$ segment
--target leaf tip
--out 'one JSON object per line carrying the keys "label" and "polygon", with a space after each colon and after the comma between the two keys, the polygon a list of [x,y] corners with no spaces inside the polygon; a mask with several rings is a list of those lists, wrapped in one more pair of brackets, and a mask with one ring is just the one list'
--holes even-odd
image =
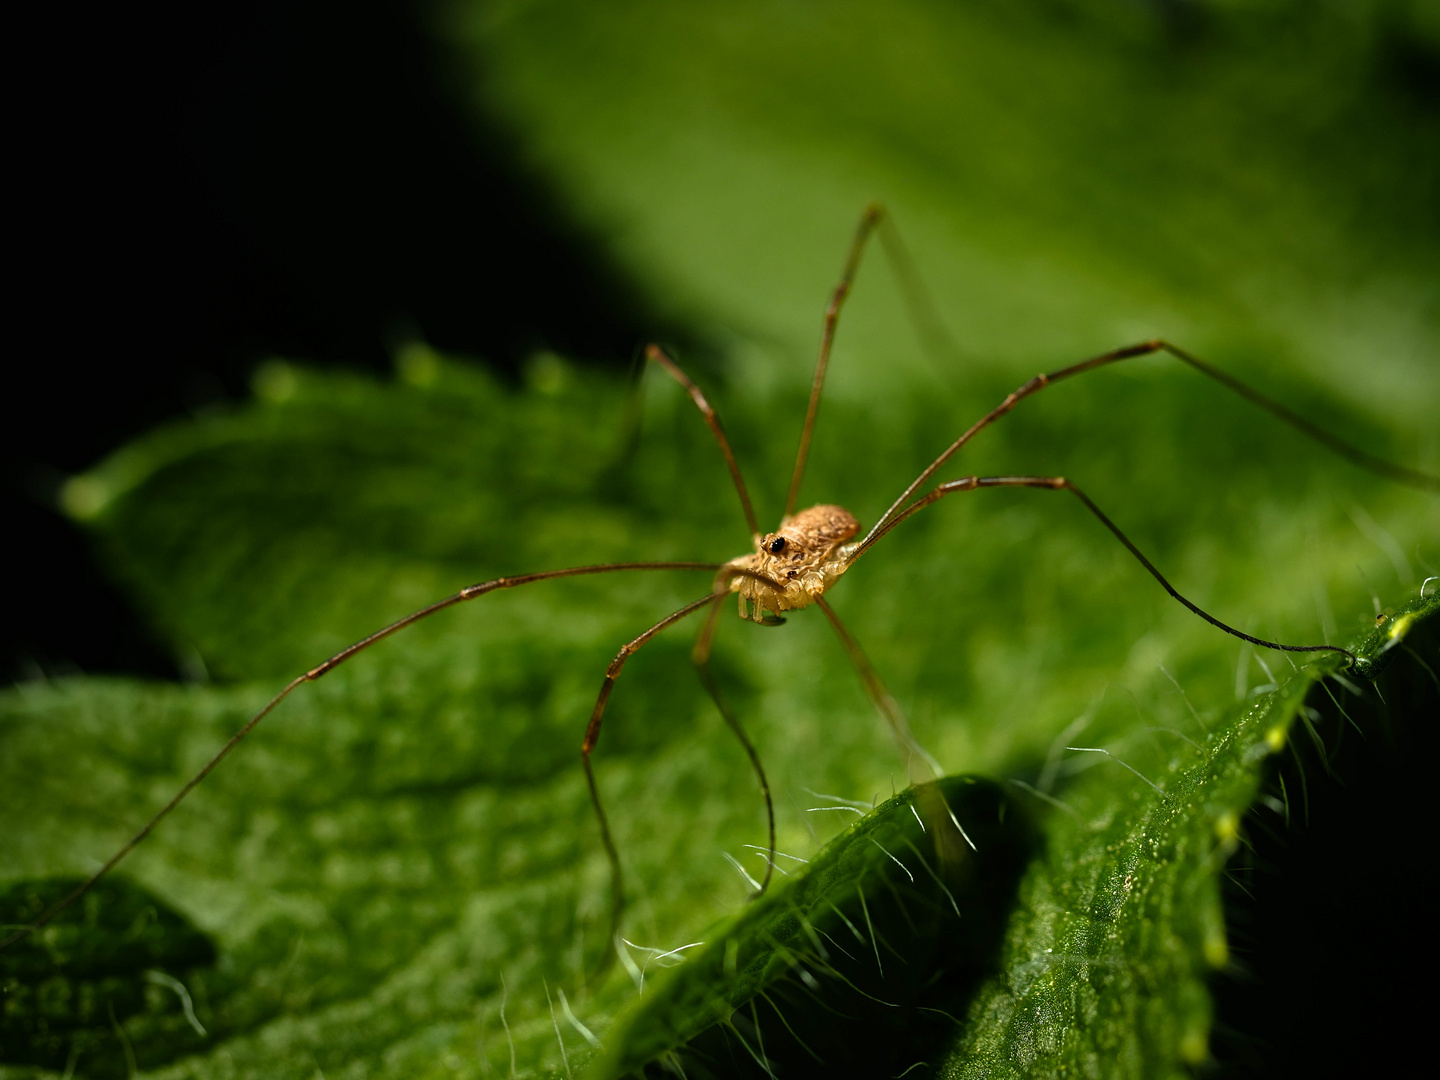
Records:
{"label": "leaf tip", "polygon": [[404,383],[419,388],[426,388],[434,385],[440,375],[441,361],[439,354],[428,345],[421,342],[409,342],[399,349],[395,358],[396,373]]}
{"label": "leaf tip", "polygon": [[1401,643],[1411,628],[1417,621],[1417,611],[1411,610],[1392,620],[1386,635],[1386,641],[1382,649],[1387,650]]}
{"label": "leaf tip", "polygon": [[257,368],[251,380],[251,387],[256,396],[263,401],[276,404],[285,402],[293,398],[298,389],[299,379],[294,367],[286,361],[276,358],[265,361]]}
{"label": "leaf tip", "polygon": [[91,522],[101,516],[116,494],[115,489],[100,476],[93,472],[70,477],[62,486],[59,495],[60,507],[67,516],[78,522]]}

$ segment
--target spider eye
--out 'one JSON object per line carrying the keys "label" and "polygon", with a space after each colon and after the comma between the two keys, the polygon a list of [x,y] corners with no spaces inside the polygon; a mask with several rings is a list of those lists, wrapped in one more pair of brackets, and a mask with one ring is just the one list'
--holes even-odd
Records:
{"label": "spider eye", "polygon": [[784,537],[776,537],[768,546],[768,550],[773,554],[779,554],[786,548],[786,541]]}

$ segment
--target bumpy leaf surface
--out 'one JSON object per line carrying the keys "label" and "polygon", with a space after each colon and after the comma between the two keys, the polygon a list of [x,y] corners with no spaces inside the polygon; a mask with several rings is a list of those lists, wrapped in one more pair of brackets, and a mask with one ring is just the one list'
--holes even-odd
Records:
{"label": "bumpy leaf surface", "polygon": [[[1201,38],[1139,4],[1102,15],[1090,5],[525,3],[446,5],[435,22],[474,105],[510,126],[527,161],[660,308],[713,343],[709,356],[684,357],[723,416],[767,528],[783,506],[823,305],[863,204],[880,198],[894,215],[934,315],[870,252],[847,307],[801,501],[839,501],[868,525],[958,432],[1034,373],[1156,334],[1172,338],[1373,452],[1436,471],[1436,150],[1440,143],[1386,50],[1421,31],[1377,15],[1215,10]],[[128,881],[195,926],[219,957],[214,977],[184,974],[206,1039],[197,1043],[174,991],[152,982],[136,1020],[185,1041],[166,1048],[127,1034],[140,1066],[168,1076],[563,1075],[580,1071],[638,995],[608,940],[608,874],[576,757],[602,672],[623,641],[710,587],[706,573],[583,578],[494,595],[433,618],[295,694],[124,865]],[[0,701],[0,871],[8,883],[84,874],[106,857],[289,678],[388,621],[477,579],[571,564],[636,559],[727,559],[749,543],[724,467],[689,400],[652,371],[634,441],[628,389],[543,354],[515,387],[412,345],[390,381],[267,367],[254,404],[152,433],[69,489],[112,565],[198,682],[178,687],[80,676],[18,686]],[[1044,841],[1020,877],[995,964],[926,1061],[930,1071],[1176,1070],[1204,1057],[1210,1016],[1202,977],[1224,954],[1215,882],[1265,771],[1266,731],[1294,726],[1290,671],[1179,609],[1075,501],[1038,491],[990,491],[948,499],[889,535],[831,594],[923,742],[949,772],[989,776],[1039,820]],[[1189,370],[1152,358],[1051,388],[987,432],[946,473],[1069,475],[1199,604],[1251,632],[1285,641],[1343,641],[1417,594],[1440,527],[1436,499],[1359,472]],[[677,627],[631,660],[614,694],[595,762],[629,878],[633,962],[713,936],[745,906],[748,887],[723,856],[759,872],[765,820],[750,767],[688,668],[689,638]],[[870,806],[906,785],[902,767],[828,626],[811,610],[774,629],[722,622],[716,669],[776,788],[781,851],[811,859],[852,815],[814,791]],[[88,1049],[74,1062],[81,1075],[129,1068]]]}

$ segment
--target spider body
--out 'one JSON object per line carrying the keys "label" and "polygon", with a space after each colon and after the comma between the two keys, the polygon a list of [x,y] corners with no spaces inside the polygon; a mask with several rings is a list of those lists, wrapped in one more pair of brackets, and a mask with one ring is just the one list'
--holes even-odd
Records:
{"label": "spider body", "polygon": [[845,573],[859,545],[846,543],[860,531],[860,524],[843,506],[818,505],[784,518],[776,531],[757,538],[756,551],[729,561],[716,579],[738,595],[740,617],[764,624],[773,624],[781,612],[805,608],[815,602]]}

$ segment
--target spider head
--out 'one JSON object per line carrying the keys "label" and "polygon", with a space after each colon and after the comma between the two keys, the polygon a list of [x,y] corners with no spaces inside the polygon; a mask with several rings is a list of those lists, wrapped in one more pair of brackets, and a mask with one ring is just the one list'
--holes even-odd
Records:
{"label": "spider head", "polygon": [[749,572],[729,576],[728,587],[754,606],[756,619],[764,612],[777,613],[808,606],[844,572],[847,564],[843,545],[859,531],[859,524],[849,512],[838,506],[823,505],[810,508],[785,519],[778,530],[760,537],[753,554],[736,559],[729,566]]}
{"label": "spider head", "polygon": [[778,581],[783,581],[816,569],[832,555],[836,548],[859,532],[859,522],[846,510],[839,506],[821,505],[807,509],[785,519],[778,530],[760,538],[757,548],[757,569]]}

